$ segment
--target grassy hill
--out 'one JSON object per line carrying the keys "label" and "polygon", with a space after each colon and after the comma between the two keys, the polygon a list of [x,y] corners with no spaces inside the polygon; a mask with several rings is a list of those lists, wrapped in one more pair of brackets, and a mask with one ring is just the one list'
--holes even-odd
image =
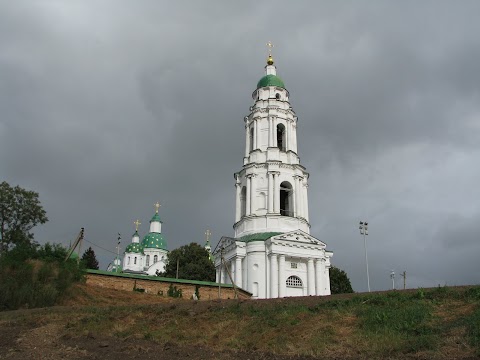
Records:
{"label": "grassy hill", "polygon": [[[0,358],[9,354],[11,358],[35,358],[28,350],[32,342],[52,358],[68,357],[113,359],[120,357],[124,359],[134,358],[140,352],[143,359],[189,358],[194,359],[212,358],[221,359],[290,359],[311,358],[336,359],[464,359],[480,357],[480,286],[466,287],[447,287],[378,293],[247,301],[232,300],[200,302],[166,299],[151,295],[89,288],[82,284],[67,306],[44,309],[21,310],[0,313],[0,354]],[[48,334],[49,341],[41,341],[42,334]]]}

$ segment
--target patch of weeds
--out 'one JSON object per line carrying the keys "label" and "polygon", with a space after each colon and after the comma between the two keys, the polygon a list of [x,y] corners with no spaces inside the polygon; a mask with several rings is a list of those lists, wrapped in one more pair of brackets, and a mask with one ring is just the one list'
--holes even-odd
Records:
{"label": "patch of weeds", "polygon": [[178,298],[182,298],[182,290],[177,288],[178,287],[172,285],[171,283],[167,292],[167,294],[169,297]]}
{"label": "patch of weeds", "polygon": [[[383,304],[374,306],[370,305],[361,307],[357,312],[360,320],[360,328],[365,332],[365,336],[374,335],[379,335],[384,338],[386,343],[395,339],[401,339],[402,346],[397,351],[415,352],[423,350],[430,350],[435,348],[438,342],[438,335],[434,333],[434,329],[430,323],[432,316],[432,309],[430,305],[423,301],[416,301],[410,302],[398,301],[385,297]],[[387,347],[382,350],[387,352]],[[382,301],[377,301],[377,303],[382,303]]]}
{"label": "patch of weeds", "polygon": [[480,355],[480,309],[478,306],[477,308],[473,314],[466,319],[467,325],[467,334],[469,338],[470,342],[476,349],[477,355]]}
{"label": "patch of weeds", "polygon": [[467,299],[474,300],[480,300],[480,287],[473,287],[466,289],[464,293],[464,297]]}

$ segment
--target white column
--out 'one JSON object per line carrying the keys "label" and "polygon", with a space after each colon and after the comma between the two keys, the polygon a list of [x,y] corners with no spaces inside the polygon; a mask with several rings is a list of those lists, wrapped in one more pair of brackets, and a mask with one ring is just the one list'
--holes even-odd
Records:
{"label": "white column", "polygon": [[316,259],[315,264],[316,285],[316,295],[323,295],[323,274],[324,272],[322,259]]}
{"label": "white column", "polygon": [[274,213],[280,213],[280,190],[279,177],[279,173],[275,173],[274,176]]}
{"label": "white column", "polygon": [[246,193],[246,197],[245,202],[246,200],[246,206],[245,215],[248,216],[250,215],[250,209],[251,191],[251,176],[247,176]]}
{"label": "white column", "polygon": [[274,183],[273,174],[269,172],[267,173],[268,179],[268,208],[267,212],[269,213],[273,213],[274,211]]}
{"label": "white column", "polygon": [[310,258],[308,260],[307,267],[307,271],[308,291],[308,295],[315,295],[315,280],[314,263],[312,258]]}
{"label": "white column", "polygon": [[235,260],[236,264],[235,265],[235,271],[236,269],[235,276],[235,282],[238,287],[242,287],[242,258],[241,258],[237,256]]}
{"label": "white column", "polygon": [[250,143],[249,128],[246,122],[245,129],[246,144],[245,147],[245,157],[248,157],[249,155]]}
{"label": "white column", "polygon": [[273,129],[272,133],[273,137],[273,147],[277,147],[277,124],[276,117],[273,117],[272,120]]}
{"label": "white column", "polygon": [[290,123],[287,119],[286,123],[285,132],[285,151],[287,151],[289,150],[290,140]]}
{"label": "white column", "polygon": [[253,214],[255,211],[257,207],[256,204],[256,198],[255,179],[256,174],[252,174],[250,178],[250,214]]}
{"label": "white column", "polygon": [[272,117],[269,116],[268,119],[268,147],[273,147],[273,130],[272,132],[273,125],[273,121]]}
{"label": "white column", "polygon": [[235,185],[236,189],[236,203],[235,222],[236,222],[240,221],[241,217],[241,185],[240,183],[236,183]]}
{"label": "white column", "polygon": [[279,262],[278,281],[279,285],[278,292],[278,296],[281,298],[285,297],[286,291],[285,267],[285,255],[280,255],[279,258]]}
{"label": "white column", "polygon": [[278,269],[277,258],[277,254],[271,254],[270,259],[270,298],[277,298],[278,296],[279,285],[278,280]]}
{"label": "white column", "polygon": [[220,266],[220,283],[225,283],[225,271],[223,263]]}
{"label": "white column", "polygon": [[299,193],[299,181],[297,176],[294,176],[294,200],[295,198],[294,208],[295,216],[297,217],[301,217],[300,212]]}
{"label": "white column", "polygon": [[298,155],[297,144],[296,131],[297,125],[294,123],[292,123],[292,129],[293,149],[291,149],[297,153]]}
{"label": "white column", "polygon": [[324,295],[331,295],[330,284],[329,269],[330,269],[329,265],[328,268],[326,265],[324,273],[325,274],[324,277],[325,286]]}
{"label": "white column", "polygon": [[304,217],[307,221],[309,220],[308,203],[308,195],[307,193],[308,189],[308,185],[305,180],[305,182],[303,190],[303,196],[304,194],[303,203]]}
{"label": "white column", "polygon": [[[235,266],[235,261],[232,259],[230,262],[230,274],[232,278],[232,280],[231,278],[232,284],[235,280],[236,269]],[[230,278],[229,279],[230,281]]]}
{"label": "white column", "polygon": [[304,210],[303,197],[304,199],[303,192],[304,192],[303,185],[303,180],[302,178],[298,178],[298,200],[299,217],[305,217],[304,214]]}
{"label": "white column", "polygon": [[258,122],[255,118],[254,123],[254,133],[253,142],[254,142],[253,146],[253,150],[256,150],[258,147]]}
{"label": "white column", "polygon": [[216,270],[216,283],[220,283],[221,281],[221,274],[220,267],[217,267]]}

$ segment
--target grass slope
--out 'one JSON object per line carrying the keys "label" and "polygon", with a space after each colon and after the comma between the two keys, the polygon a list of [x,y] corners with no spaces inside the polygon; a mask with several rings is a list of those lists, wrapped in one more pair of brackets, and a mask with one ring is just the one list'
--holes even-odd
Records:
{"label": "grass slope", "polygon": [[324,359],[353,358],[378,359],[393,358],[458,359],[480,357],[480,286],[451,288],[447,287],[343,296],[297,298],[249,301],[224,301],[196,302],[184,300],[158,304],[66,307],[60,307],[42,311],[5,312],[0,314],[0,325],[30,322],[53,323],[61,325],[63,336],[77,337],[88,336],[111,336],[122,339],[133,338],[152,341],[158,344],[170,344],[205,347],[220,351],[256,351],[281,355],[294,355],[320,357]]}

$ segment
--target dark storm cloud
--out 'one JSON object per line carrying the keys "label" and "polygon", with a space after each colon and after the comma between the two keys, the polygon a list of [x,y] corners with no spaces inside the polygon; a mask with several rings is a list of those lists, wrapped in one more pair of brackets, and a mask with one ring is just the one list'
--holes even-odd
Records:
{"label": "dark storm cloud", "polygon": [[[208,226],[216,237],[231,235],[234,213],[233,173],[241,168],[244,142],[243,117],[247,114],[255,84],[263,74],[266,41],[273,40],[277,69],[291,94],[292,104],[299,117],[299,149],[302,162],[311,173],[309,191],[312,234],[324,240],[334,252],[334,264],[348,271],[356,290],[366,289],[363,242],[358,231],[358,220],[369,220],[371,227],[368,243],[372,289],[384,289],[390,286],[389,273],[407,270],[409,287],[478,282],[479,273],[474,254],[480,253],[478,221],[480,134],[480,47],[478,17],[480,6],[475,2],[371,2],[367,4],[328,2],[244,2],[230,5],[222,2],[90,1],[75,4],[50,1],[0,2],[0,169],[3,180],[38,191],[51,221],[36,231],[37,240],[69,242],[84,225],[89,240],[114,251],[117,231],[122,233],[124,247],[133,231],[133,222],[138,216],[144,234],[157,199],[162,203],[163,228],[170,249],[192,241],[203,242],[203,233]],[[97,249],[103,268],[114,254]]]}

